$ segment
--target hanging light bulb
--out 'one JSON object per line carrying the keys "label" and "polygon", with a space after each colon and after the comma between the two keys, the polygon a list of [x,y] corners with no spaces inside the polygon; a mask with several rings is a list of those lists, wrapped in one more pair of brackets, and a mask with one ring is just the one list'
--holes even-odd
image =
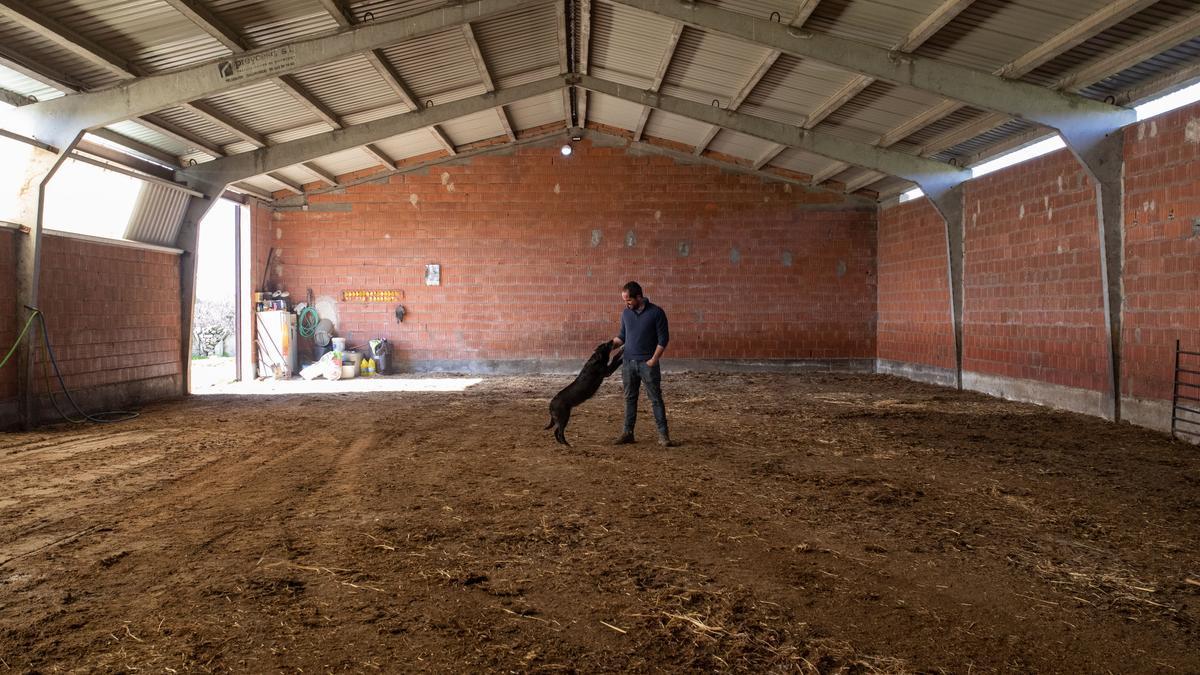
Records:
{"label": "hanging light bulb", "polygon": [[560,149],[562,156],[569,156],[574,152],[570,144],[571,143],[565,143]]}

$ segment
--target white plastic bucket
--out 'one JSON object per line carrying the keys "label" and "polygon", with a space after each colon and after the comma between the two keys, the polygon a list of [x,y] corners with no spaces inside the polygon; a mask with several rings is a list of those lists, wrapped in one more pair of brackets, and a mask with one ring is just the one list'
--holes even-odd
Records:
{"label": "white plastic bucket", "polygon": [[342,337],[334,337],[330,339],[334,350],[340,352],[345,351],[346,347],[346,338]]}

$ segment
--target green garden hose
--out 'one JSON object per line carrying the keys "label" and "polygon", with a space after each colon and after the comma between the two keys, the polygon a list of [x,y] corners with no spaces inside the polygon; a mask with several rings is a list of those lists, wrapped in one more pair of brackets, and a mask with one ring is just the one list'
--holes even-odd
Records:
{"label": "green garden hose", "polygon": [[[316,328],[319,322],[319,315],[313,307],[309,306],[301,310],[298,319],[298,330],[301,337],[310,338],[314,336]],[[308,322],[311,318],[311,323]]]}

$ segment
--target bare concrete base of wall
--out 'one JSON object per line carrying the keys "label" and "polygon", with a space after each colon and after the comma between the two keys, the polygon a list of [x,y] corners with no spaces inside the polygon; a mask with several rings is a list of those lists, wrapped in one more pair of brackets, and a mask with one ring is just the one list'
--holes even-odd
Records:
{"label": "bare concrete base of wall", "polygon": [[[105,411],[127,409],[149,403],[179,398],[180,384],[177,375],[102,386],[81,390],[72,390],[71,395],[81,408],[89,414]],[[21,426],[15,399],[0,403],[0,429],[13,430]],[[64,422],[47,397],[42,397],[38,402],[41,424],[55,424]],[[64,396],[60,394],[55,397],[62,411],[73,418],[79,418],[74,409]]]}
{"label": "bare concrete base of wall", "polygon": [[1082,389],[1034,381],[963,371],[963,388],[1010,400],[1033,403],[1058,409],[1087,414],[1105,418],[1106,413],[1101,392]]}
{"label": "bare concrete base of wall", "polygon": [[[964,389],[1012,400],[1038,404],[1054,408],[1087,414],[1108,419],[1102,393],[1093,391],[1033,381],[968,372],[963,372]],[[1169,433],[1171,426],[1172,407],[1170,401],[1152,400],[1122,397],[1122,421],[1138,426]],[[954,372],[949,370],[921,364],[915,364],[879,359],[876,366],[878,373],[899,376],[907,379],[950,387],[954,387]],[[1179,439],[1200,445],[1200,437],[1179,434]],[[1183,415],[1200,423],[1200,415],[1185,414]],[[1189,425],[1188,429],[1200,433],[1200,425]]]}
{"label": "bare concrete base of wall", "polygon": [[[1170,401],[1151,400],[1123,397],[1121,405],[1123,420],[1135,425],[1141,426],[1169,433],[1171,429],[1172,405]],[[1187,431],[1200,434],[1200,415],[1184,412],[1179,415],[1185,420],[1191,420],[1197,424],[1178,423],[1178,428]],[[1176,436],[1181,440],[1200,445],[1200,436],[1181,433]]]}
{"label": "bare concrete base of wall", "polygon": [[[662,365],[664,372],[720,372],[735,373],[758,372],[819,372],[874,373],[874,359],[805,359],[801,360],[767,359],[709,360],[663,358]],[[434,373],[438,372],[476,374],[514,375],[543,374],[577,374],[585,359],[547,359],[543,360],[490,360],[468,361],[462,360],[403,362],[396,364],[396,372]]]}
{"label": "bare concrete base of wall", "polygon": [[953,370],[921,364],[907,363],[883,359],[876,359],[876,372],[880,374],[887,374],[921,382],[950,387],[957,387],[956,374]]}

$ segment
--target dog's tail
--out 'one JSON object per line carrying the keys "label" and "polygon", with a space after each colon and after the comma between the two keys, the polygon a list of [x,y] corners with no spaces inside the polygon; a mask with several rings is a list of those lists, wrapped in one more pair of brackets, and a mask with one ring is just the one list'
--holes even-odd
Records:
{"label": "dog's tail", "polygon": [[555,425],[555,421],[553,417],[554,416],[552,416],[549,423],[544,427],[544,430],[547,430],[551,428]]}

